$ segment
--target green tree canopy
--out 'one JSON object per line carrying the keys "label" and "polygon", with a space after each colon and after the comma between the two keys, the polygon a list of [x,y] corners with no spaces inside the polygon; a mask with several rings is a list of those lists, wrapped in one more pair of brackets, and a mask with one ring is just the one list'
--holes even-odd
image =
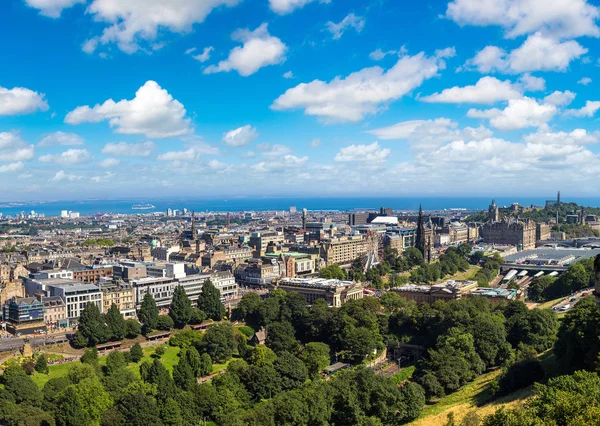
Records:
{"label": "green tree canopy", "polygon": [[173,319],[174,325],[178,328],[182,328],[191,321],[192,315],[192,306],[191,301],[184,290],[183,286],[180,285],[175,288],[171,305],[169,311],[169,316]]}
{"label": "green tree canopy", "polygon": [[207,279],[203,284],[201,293],[198,299],[198,308],[204,312],[207,317],[219,322],[225,314],[225,308],[221,301],[221,295],[219,290],[214,285],[210,279]]}

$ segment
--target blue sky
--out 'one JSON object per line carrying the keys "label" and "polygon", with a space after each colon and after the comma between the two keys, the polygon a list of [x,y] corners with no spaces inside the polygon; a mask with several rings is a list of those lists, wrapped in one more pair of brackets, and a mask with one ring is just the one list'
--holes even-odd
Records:
{"label": "blue sky", "polygon": [[3,200],[111,197],[191,196],[359,196],[546,195],[559,189],[574,196],[594,195],[600,172],[598,111],[600,8],[584,0],[464,0],[420,2],[395,0],[7,0],[0,3],[0,174]]}

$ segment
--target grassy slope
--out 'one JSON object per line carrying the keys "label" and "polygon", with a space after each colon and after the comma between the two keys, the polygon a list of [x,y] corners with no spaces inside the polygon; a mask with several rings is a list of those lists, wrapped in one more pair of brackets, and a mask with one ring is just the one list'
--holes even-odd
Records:
{"label": "grassy slope", "polygon": [[419,418],[410,425],[421,426],[445,425],[449,412],[454,412],[456,422],[459,421],[470,412],[474,410],[481,417],[492,413],[502,406],[513,406],[518,404],[530,396],[532,392],[531,387],[519,390],[509,395],[495,400],[489,391],[488,386],[497,376],[501,374],[501,370],[497,370],[481,376],[458,391],[441,399],[438,403],[426,407]]}

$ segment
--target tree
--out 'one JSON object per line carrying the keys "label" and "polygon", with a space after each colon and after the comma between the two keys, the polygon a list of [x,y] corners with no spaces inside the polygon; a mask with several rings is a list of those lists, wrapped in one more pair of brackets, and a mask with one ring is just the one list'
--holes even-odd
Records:
{"label": "tree", "polygon": [[172,318],[168,315],[159,315],[156,322],[156,329],[161,330],[167,331],[170,330],[174,327],[174,323]]}
{"label": "tree", "polygon": [[291,390],[299,387],[308,380],[308,370],[303,362],[289,352],[281,352],[273,364],[275,369],[281,378],[281,386],[283,391]]}
{"label": "tree", "polygon": [[117,402],[117,409],[121,419],[121,425],[126,426],[161,426],[163,425],[158,408],[154,399],[140,391],[126,394]]}
{"label": "tree", "polygon": [[201,353],[205,352],[209,354],[212,360],[219,362],[226,362],[232,355],[235,348],[235,333],[232,324],[217,324],[208,328],[201,342],[196,346]]}
{"label": "tree", "polygon": [[89,342],[87,338],[79,331],[76,331],[76,332],[71,339],[70,342],[73,347],[79,349],[88,346]]}
{"label": "tree", "polygon": [[211,356],[207,353],[203,353],[201,356],[200,368],[198,370],[198,377],[203,377],[208,375],[212,373],[213,366]]}
{"label": "tree", "polygon": [[137,320],[133,319],[127,319],[126,321],[125,319],[126,333],[126,337],[132,339],[136,337],[142,333],[141,326],[140,324]]}
{"label": "tree", "polygon": [[382,344],[379,336],[376,336],[372,331],[365,327],[353,327],[348,331],[343,343],[345,348],[349,353],[349,358],[354,361],[361,361],[368,356],[373,354]]}
{"label": "tree", "polygon": [[202,368],[202,359],[200,355],[195,347],[192,346],[180,352],[180,358],[185,358],[186,361],[191,368],[194,377],[198,377],[202,376],[201,372]]}
{"label": "tree", "polygon": [[98,423],[103,412],[109,409],[112,405],[113,401],[110,395],[104,388],[98,377],[94,373],[94,375],[83,379],[79,382],[73,385],[75,396],[84,412],[86,412],[90,419],[89,424],[96,424]]}
{"label": "tree", "polygon": [[157,386],[157,399],[162,402],[175,393],[175,384],[169,373],[164,366],[158,359],[155,358],[147,373],[146,381]]}
{"label": "tree", "polygon": [[140,309],[138,312],[138,317],[140,321],[149,330],[155,329],[158,320],[159,312],[158,308],[152,295],[148,292],[144,295]]}
{"label": "tree", "polygon": [[139,343],[135,343],[131,348],[129,352],[129,356],[132,363],[138,363],[143,357],[144,356],[142,348],[140,344]]}
{"label": "tree", "polygon": [[173,369],[173,378],[175,385],[181,389],[186,391],[191,390],[193,386],[196,382],[196,377],[194,372],[184,356],[179,362]]}
{"label": "tree", "polygon": [[295,337],[295,331],[291,323],[284,321],[279,322],[274,322],[267,326],[266,345],[272,349],[276,353],[280,353],[284,351],[291,352],[296,352],[299,344]]}
{"label": "tree", "polygon": [[60,400],[59,407],[56,413],[56,422],[58,426],[86,426],[93,423],[91,417],[83,408],[80,402],[76,391],[74,387],[70,385],[64,392]]}
{"label": "tree", "polygon": [[339,265],[335,264],[319,269],[319,275],[321,278],[330,279],[346,280],[348,278],[346,271],[342,269]]}
{"label": "tree", "polygon": [[198,299],[198,308],[204,312],[207,317],[219,322],[225,314],[225,308],[221,301],[221,295],[219,290],[214,285],[210,279],[207,279],[203,284],[201,293]]}
{"label": "tree", "polygon": [[266,365],[258,366],[252,365],[248,367],[246,373],[242,379],[246,388],[253,396],[256,401],[263,399],[269,399],[281,392],[281,379],[273,365],[265,364]]}
{"label": "tree", "polygon": [[421,413],[426,402],[425,395],[423,388],[417,384],[409,382],[400,387],[400,392],[401,408],[398,413],[399,421],[401,424],[406,423],[416,419]]}
{"label": "tree", "polygon": [[260,321],[260,308],[262,304],[262,299],[256,292],[250,292],[243,295],[240,301],[232,313],[232,319],[235,320],[244,322],[256,330],[262,325]]}
{"label": "tree", "polygon": [[204,322],[207,318],[206,314],[201,310],[197,308],[193,308],[192,311],[191,317],[189,323],[192,324],[200,324]]}
{"label": "tree", "polygon": [[192,306],[191,301],[184,290],[183,286],[179,285],[174,289],[172,301],[169,311],[169,315],[177,328],[182,328],[191,321],[192,313]]}
{"label": "tree", "polygon": [[20,366],[9,366],[5,370],[1,381],[7,394],[11,396],[15,403],[20,404],[25,404],[37,407],[41,406],[43,396],[35,383],[24,371]]}
{"label": "tree", "polygon": [[555,340],[558,327],[558,320],[554,312],[548,309],[532,309],[513,315],[508,319],[506,324],[507,332],[507,340],[516,348],[520,343],[534,347],[536,351],[540,353],[552,347]]}
{"label": "tree", "polygon": [[35,369],[38,373],[44,374],[48,374],[49,370],[48,367],[48,363],[47,356],[43,353],[41,353],[36,360]]}
{"label": "tree", "polygon": [[119,309],[116,304],[112,304],[105,316],[104,319],[107,325],[110,335],[113,340],[123,340],[127,332],[125,320],[121,314]]}
{"label": "tree", "polygon": [[185,424],[184,421],[181,408],[175,399],[169,398],[162,406],[160,409],[160,416],[165,426],[180,426]]}
{"label": "tree", "polygon": [[80,361],[82,363],[93,365],[98,364],[98,352],[97,348],[93,347],[95,348],[90,348],[86,349],[83,355],[81,356]]}
{"label": "tree", "polygon": [[265,345],[260,344],[256,346],[252,352],[250,358],[249,362],[253,365],[258,365],[273,364],[277,357],[274,351]]}
{"label": "tree", "polygon": [[104,367],[104,371],[107,376],[109,376],[119,371],[127,366],[127,362],[124,353],[120,351],[116,350],[111,352],[108,356],[106,360],[106,364]]}
{"label": "tree", "polygon": [[317,375],[325,368],[330,365],[330,348],[327,344],[320,342],[310,342],[305,345],[300,354],[300,358],[305,364],[308,370],[309,374],[313,377]]}
{"label": "tree", "polygon": [[110,337],[110,331],[103,318],[100,312],[98,304],[89,302],[80,315],[78,329],[82,336],[87,339],[89,345],[95,345],[106,342]]}
{"label": "tree", "polygon": [[410,267],[418,266],[422,264],[423,264],[424,260],[423,255],[420,251],[420,250],[415,247],[410,247],[403,251],[403,257],[406,258]]}

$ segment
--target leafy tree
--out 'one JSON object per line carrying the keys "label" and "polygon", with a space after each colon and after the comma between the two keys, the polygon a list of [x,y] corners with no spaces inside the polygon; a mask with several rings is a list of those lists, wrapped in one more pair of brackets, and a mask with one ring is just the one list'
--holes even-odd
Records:
{"label": "leafy tree", "polygon": [[206,314],[201,310],[197,308],[192,308],[192,311],[189,323],[192,324],[200,324],[204,322],[207,318]]}
{"label": "leafy tree", "polygon": [[407,260],[410,267],[418,266],[422,264],[423,264],[424,260],[423,255],[420,251],[420,250],[415,247],[410,247],[403,251],[403,257]]}
{"label": "leafy tree", "polygon": [[528,386],[536,382],[543,380],[545,376],[544,370],[540,362],[537,358],[533,357],[518,362],[511,365],[505,369],[502,375],[498,380],[498,395],[506,395],[520,389]]}
{"label": "leafy tree", "polygon": [[166,353],[166,347],[163,345],[161,345],[155,348],[155,354],[159,356],[160,357]]}
{"label": "leafy tree", "polygon": [[104,366],[104,370],[105,374],[109,376],[119,371],[127,366],[127,361],[123,352],[116,350],[111,352],[108,356],[106,360],[106,365]]}
{"label": "leafy tree", "polygon": [[104,319],[106,323],[109,330],[110,335],[113,340],[121,340],[125,337],[127,330],[125,321],[116,304],[112,304],[105,316]]}
{"label": "leafy tree", "polygon": [[89,345],[95,345],[106,342],[110,337],[110,331],[104,320],[96,303],[88,303],[80,315],[78,329],[82,336],[87,339]]}
{"label": "leafy tree", "polygon": [[89,424],[96,424],[98,423],[103,412],[110,408],[112,406],[113,402],[112,398],[104,388],[98,377],[95,375],[88,377],[73,385],[75,396],[82,408],[87,414],[91,420]]}
{"label": "leafy tree", "polygon": [[128,393],[117,402],[117,409],[121,419],[121,425],[126,426],[162,426],[163,424],[160,418],[160,412],[153,397],[147,395],[142,392],[136,392],[134,393]]}
{"label": "leafy tree", "polygon": [[140,309],[138,312],[138,317],[141,323],[149,330],[156,329],[159,313],[159,311],[153,296],[148,292],[144,295]]}
{"label": "leafy tree", "polygon": [[175,399],[169,398],[162,406],[160,409],[160,416],[165,426],[180,426],[184,424],[183,416],[182,415],[182,411],[179,405]]}
{"label": "leafy tree", "polygon": [[256,346],[252,352],[249,362],[253,365],[258,365],[273,364],[277,357],[274,351],[265,345],[260,344]]}
{"label": "leafy tree", "polygon": [[173,369],[173,379],[175,383],[180,389],[185,390],[191,390],[196,382],[196,377],[194,372],[184,356],[179,362]]}
{"label": "leafy tree", "polygon": [[35,383],[24,371],[20,366],[9,366],[4,371],[1,381],[7,394],[11,396],[15,403],[20,404],[25,404],[37,407],[41,406],[43,396]]}
{"label": "leafy tree", "polygon": [[532,281],[528,287],[527,292],[527,296],[529,300],[536,302],[544,302],[547,298],[548,289],[552,287],[556,283],[556,278],[548,275],[544,275],[544,276],[536,278]]}
{"label": "leafy tree", "polygon": [[174,323],[172,318],[168,315],[159,315],[156,322],[156,329],[161,330],[167,331],[170,330],[174,327]]}
{"label": "leafy tree", "polygon": [[300,354],[300,358],[305,364],[310,375],[314,377],[320,373],[325,368],[330,365],[330,349],[327,344],[320,342],[310,342],[305,345]]}
{"label": "leafy tree", "polygon": [[281,379],[273,365],[267,364],[259,366],[252,365],[248,367],[246,373],[242,379],[246,388],[253,396],[256,401],[263,399],[269,399],[281,392]]}
{"label": "leafy tree", "polygon": [[308,370],[303,362],[295,356],[288,352],[281,352],[273,364],[275,369],[281,378],[281,384],[282,390],[286,391],[300,387],[308,378]]}
{"label": "leafy tree", "polygon": [[135,343],[131,348],[129,352],[129,356],[132,363],[138,363],[143,357],[144,356],[142,348],[140,344],[139,343]]}
{"label": "leafy tree", "polygon": [[208,375],[212,373],[213,366],[211,356],[207,353],[203,353],[201,356],[200,368],[198,370],[198,375],[199,377],[203,377]]}
{"label": "leafy tree", "polygon": [[169,340],[169,345],[181,348],[186,349],[195,344],[199,343],[202,339],[202,334],[196,331],[192,330],[184,330],[171,336]]}
{"label": "leafy tree", "polygon": [[414,420],[419,417],[426,402],[425,395],[423,388],[417,384],[409,382],[403,385],[400,389],[400,408],[397,417],[400,417],[396,420],[400,423],[405,423]]}
{"label": "leafy tree", "polygon": [[74,387],[70,385],[64,392],[60,400],[59,408],[56,413],[56,422],[58,426],[86,426],[93,423],[89,414],[84,409],[78,397],[78,395]]}
{"label": "leafy tree", "polygon": [[234,330],[232,324],[217,324],[208,328],[201,342],[196,346],[201,353],[205,352],[209,354],[212,360],[219,362],[226,362],[232,355],[235,348]]}
{"label": "leafy tree", "polygon": [[93,347],[95,348],[87,348],[82,356],[81,355],[80,361],[81,363],[93,365],[93,366],[98,365],[98,352],[97,348]]}
{"label": "leafy tree", "polygon": [[42,389],[43,399],[42,408],[46,411],[56,412],[58,406],[59,400],[63,391],[71,384],[67,377],[58,377],[56,378],[52,378],[46,383]]}
{"label": "leafy tree", "polygon": [[284,351],[293,352],[297,350],[299,343],[295,337],[295,331],[291,323],[284,321],[276,322],[269,324],[267,328],[266,343],[275,353],[280,353]]}
{"label": "leafy tree", "polygon": [[344,347],[349,353],[349,359],[356,361],[361,361],[367,357],[373,355],[375,351],[381,347],[382,343],[379,337],[366,327],[357,327],[348,331],[344,341]]}
{"label": "leafy tree", "polygon": [[521,343],[534,347],[537,352],[542,352],[552,347],[555,340],[558,327],[558,320],[554,312],[548,309],[533,309],[511,316],[507,321],[506,327],[507,329],[507,339],[515,348]]}
{"label": "leafy tree", "polygon": [[35,370],[39,373],[43,374],[47,374],[49,373],[47,356],[43,353],[38,356],[38,357],[36,361],[35,368]]}
{"label": "leafy tree", "polygon": [[262,304],[262,299],[256,292],[250,292],[243,295],[240,301],[232,313],[232,319],[235,320],[244,322],[256,330],[260,328],[261,324],[260,308]]}
{"label": "leafy tree", "polygon": [[139,322],[137,320],[133,319],[127,319],[125,321],[126,333],[126,337],[131,339],[136,337],[142,333],[141,326]]}
{"label": "leafy tree", "polygon": [[125,367],[122,367],[114,371],[110,374],[102,377],[102,382],[105,389],[110,394],[113,399],[117,400],[121,398],[133,388],[140,385],[140,381],[134,372]]}
{"label": "leafy tree", "polygon": [[339,265],[335,264],[319,269],[319,275],[321,278],[330,279],[346,280],[348,278],[346,271],[342,269]]}
{"label": "leafy tree", "polygon": [[164,401],[170,396],[175,393],[175,384],[169,373],[163,365],[158,359],[155,358],[150,368],[148,369],[147,376],[144,380],[157,386],[157,399]]}
{"label": "leafy tree", "polygon": [[73,336],[70,341],[71,345],[75,348],[83,348],[87,346],[88,346],[89,342],[87,338],[78,330]]}
{"label": "leafy tree", "polygon": [[198,299],[198,308],[204,312],[207,317],[219,322],[225,314],[225,308],[221,301],[221,295],[219,290],[214,285],[210,279],[207,279],[203,284],[201,293]]}
{"label": "leafy tree", "polygon": [[182,328],[191,321],[192,315],[192,306],[191,301],[184,290],[183,286],[179,285],[174,289],[172,302],[169,311],[169,315],[177,328]]}
{"label": "leafy tree", "polygon": [[489,315],[479,315],[474,320],[471,329],[476,350],[484,363],[489,367],[500,365],[510,358],[511,352],[510,346],[506,340],[506,330],[504,324],[504,319],[499,316]]}

